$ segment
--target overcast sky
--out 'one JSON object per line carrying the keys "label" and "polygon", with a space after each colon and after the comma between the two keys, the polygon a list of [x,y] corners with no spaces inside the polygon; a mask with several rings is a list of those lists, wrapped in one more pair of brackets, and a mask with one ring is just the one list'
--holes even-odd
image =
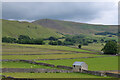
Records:
{"label": "overcast sky", "polygon": [[113,25],[118,24],[118,9],[117,4],[116,4],[112,2],[80,2],[3,2],[2,5],[2,15],[3,19],[16,20],[24,21],[22,20],[30,21],[30,22],[35,20],[42,19],[52,19],[63,20],[79,22],[85,23],[98,24],[102,24]]}

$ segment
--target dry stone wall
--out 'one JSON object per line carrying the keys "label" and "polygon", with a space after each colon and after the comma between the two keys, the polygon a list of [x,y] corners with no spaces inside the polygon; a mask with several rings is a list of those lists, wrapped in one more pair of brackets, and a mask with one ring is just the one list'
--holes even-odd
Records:
{"label": "dry stone wall", "polygon": [[30,68],[25,69],[27,68],[2,68],[2,72],[8,72],[6,73],[13,72],[18,72],[31,73],[67,73],[74,72],[72,70],[68,70],[54,69],[47,69],[35,68],[36,69]]}

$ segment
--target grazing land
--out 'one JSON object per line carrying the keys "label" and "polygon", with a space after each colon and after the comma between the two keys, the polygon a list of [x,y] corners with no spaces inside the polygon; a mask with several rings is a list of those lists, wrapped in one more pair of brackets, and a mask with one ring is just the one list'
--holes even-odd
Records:
{"label": "grazing land", "polygon": [[[16,48],[17,47],[24,50],[24,48],[25,48],[36,49],[34,48],[39,49],[43,49],[46,50],[44,49],[48,50],[52,50],[50,51],[55,50],[68,51],[72,51],[76,52],[74,51],[79,52],[91,52],[93,51],[84,50],[70,47],[66,46],[60,46],[46,45],[35,45],[21,44],[10,44],[6,43],[8,44],[4,43],[3,44],[3,50],[4,48],[4,47],[8,47],[8,45],[11,49],[11,47],[15,48],[14,47]],[[25,49],[25,50],[26,50],[27,49]],[[13,51],[14,51],[14,50],[13,49]]]}
{"label": "grazing land", "polygon": [[90,44],[86,46],[82,46],[83,50],[84,49],[92,50],[100,52],[102,48],[103,48],[105,44],[101,43],[94,43]]}
{"label": "grazing land", "polygon": [[75,61],[86,62],[88,65],[88,69],[94,71],[109,70],[118,70],[118,57],[116,56],[112,56],[114,57],[108,57],[94,58],[79,59],[75,59],[63,60],[53,60],[39,61],[35,61],[37,62],[41,62],[48,63],[56,65],[73,66],[72,65]]}
{"label": "grazing land", "polygon": [[[97,53],[91,54],[93,53],[92,49],[91,51],[82,49],[74,48],[66,46],[59,46],[41,45],[36,45],[18,44],[13,44],[3,43],[3,51],[2,59],[21,59],[25,60],[42,59],[51,59],[68,58],[78,58],[80,59],[71,59],[53,60],[36,60],[36,62],[40,62],[57,65],[72,66],[72,64],[76,61],[83,61],[87,63],[88,65],[88,69],[93,71],[97,71],[114,70],[118,70],[118,57],[114,56],[104,55],[100,55]],[[17,78],[109,78],[107,77],[103,77],[92,75],[81,73],[2,73],[2,75],[11,76]],[[40,65],[36,65],[22,62],[9,62],[11,61],[5,62],[3,60],[2,67],[3,68],[36,68],[53,69],[61,69],[59,68],[54,68]],[[97,57],[95,58],[80,58],[81,57]],[[29,54],[27,55],[20,55],[22,54]],[[29,55],[31,54],[36,54],[34,55]],[[61,54],[58,54],[59,53]],[[5,54],[7,55],[4,55]],[[14,55],[11,55],[12,54]],[[16,54],[18,55],[15,55]]]}
{"label": "grazing land", "polygon": [[[4,68],[1,70],[6,70],[4,71],[3,71],[2,75],[9,76],[17,78],[111,78],[109,77],[105,77],[106,73],[101,73],[99,72],[110,71],[115,71],[119,70],[118,67],[118,57],[120,56],[111,55],[111,53],[113,54],[117,54],[118,52],[118,43],[114,43],[118,41],[118,26],[108,25],[99,25],[82,23],[69,21],[46,19],[37,20],[30,23],[30,22],[11,21],[2,19],[3,24],[2,31],[2,58],[3,62],[1,63],[2,65],[0,68]],[[79,72],[74,72],[74,68],[72,68],[72,64],[77,61],[81,62],[85,62],[88,66],[88,70],[91,70],[89,71],[85,70],[81,70],[86,68],[78,67]],[[107,49],[107,51],[102,51],[105,53],[105,54],[102,54],[101,50],[109,41],[110,40],[115,44],[111,44],[115,47],[114,48]],[[110,55],[105,55],[106,52]],[[46,70],[44,72],[40,71],[42,70]],[[90,75],[90,74],[94,74],[95,75]],[[79,63],[79,65],[83,65],[81,64]],[[57,71],[55,70],[60,69]],[[52,70],[54,69],[55,71]],[[95,76],[98,75],[100,76]]]}
{"label": "grazing land", "polygon": [[[12,61],[7,61],[7,62],[4,61],[2,62],[2,68],[45,68],[45,69],[53,69],[52,67],[48,67],[49,66],[35,65],[35,64],[25,63],[25,62],[12,62]],[[54,68],[54,69],[56,69]]]}
{"label": "grazing land", "polygon": [[27,35],[31,37],[32,38],[46,38],[51,36],[51,35],[55,37],[60,37],[63,35],[56,33],[56,31],[55,30],[48,28],[44,28],[44,27],[39,25],[35,25],[31,23],[27,22],[12,21],[6,20],[2,20],[2,27],[3,25],[2,32],[3,30],[2,35],[2,37],[6,37],[7,36],[16,38],[20,35]]}
{"label": "grazing land", "polygon": [[72,54],[55,54],[51,55],[53,54],[49,55],[31,55],[33,56],[29,55],[11,55],[13,56],[9,55],[4,55],[3,54],[2,59],[22,59],[27,60],[40,59],[53,59],[66,58],[74,58],[87,57],[91,57],[100,56],[104,56],[102,55],[89,54],[79,53],[74,53]]}
{"label": "grazing land", "polygon": [[104,77],[92,75],[81,73],[3,73],[3,75],[10,76],[12,76],[16,78],[111,78],[109,77]]}

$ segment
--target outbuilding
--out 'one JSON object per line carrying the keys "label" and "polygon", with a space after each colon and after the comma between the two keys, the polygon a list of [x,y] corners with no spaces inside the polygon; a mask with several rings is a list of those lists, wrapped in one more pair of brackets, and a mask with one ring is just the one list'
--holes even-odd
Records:
{"label": "outbuilding", "polygon": [[73,71],[76,72],[82,72],[82,70],[88,70],[88,66],[85,62],[81,62],[75,61],[77,62],[74,62],[72,66],[73,66]]}

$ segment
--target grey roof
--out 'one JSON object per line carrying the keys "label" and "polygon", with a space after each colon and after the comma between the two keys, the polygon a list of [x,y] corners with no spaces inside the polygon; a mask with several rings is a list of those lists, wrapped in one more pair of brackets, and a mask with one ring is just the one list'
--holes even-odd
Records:
{"label": "grey roof", "polygon": [[72,64],[74,65],[81,65],[86,62],[79,62],[77,61]]}

